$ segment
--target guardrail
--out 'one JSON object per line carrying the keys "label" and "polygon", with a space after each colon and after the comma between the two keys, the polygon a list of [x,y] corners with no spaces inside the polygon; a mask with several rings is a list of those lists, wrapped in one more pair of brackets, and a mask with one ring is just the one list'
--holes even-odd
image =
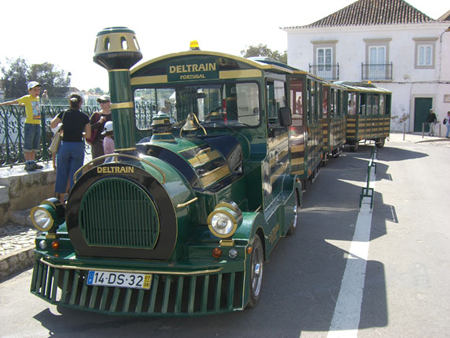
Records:
{"label": "guardrail", "polygon": [[[25,163],[24,152],[23,154],[24,135],[25,107],[12,104],[11,106],[4,106],[0,107],[0,144],[1,148],[0,159],[0,167],[8,166],[12,165]],[[41,145],[40,150],[36,155],[36,160],[41,161],[46,161],[51,160],[52,156],[48,149],[52,138],[53,134],[50,128],[50,123],[54,116],[60,112],[68,109],[68,106],[60,105],[41,105]],[[99,108],[95,106],[84,106],[82,110],[89,116]]]}
{"label": "guardrail", "polygon": [[372,168],[374,168],[374,172],[376,175],[377,165],[376,161],[378,149],[375,147],[372,148],[371,156],[368,163],[367,170],[367,175],[366,186],[362,188],[362,191],[360,196],[360,200],[359,207],[361,208],[364,197],[366,197],[370,198],[370,208],[373,208],[374,190],[375,189],[370,187],[370,180],[371,176]]}

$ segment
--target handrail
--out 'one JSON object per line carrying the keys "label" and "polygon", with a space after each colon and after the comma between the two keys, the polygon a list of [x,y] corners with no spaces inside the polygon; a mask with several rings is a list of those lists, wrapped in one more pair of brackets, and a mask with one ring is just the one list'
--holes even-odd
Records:
{"label": "handrail", "polygon": [[[0,107],[0,143],[1,147],[0,158],[0,167],[21,164],[25,164],[25,159],[23,150],[24,142],[24,123],[26,115],[24,106],[14,105]],[[50,123],[54,116],[68,109],[68,105],[51,105],[41,104],[41,144],[40,149],[36,154],[36,160],[41,161],[47,161],[53,157],[48,149],[50,145],[53,134],[50,128]],[[83,111],[89,116],[98,108],[94,106],[83,106]]]}

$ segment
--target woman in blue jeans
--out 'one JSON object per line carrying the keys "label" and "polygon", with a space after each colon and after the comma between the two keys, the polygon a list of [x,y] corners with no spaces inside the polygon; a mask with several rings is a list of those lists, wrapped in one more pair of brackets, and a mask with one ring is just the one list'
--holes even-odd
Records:
{"label": "woman in blue jeans", "polygon": [[83,101],[82,97],[77,94],[72,94],[69,99],[70,109],[57,115],[50,124],[51,128],[55,128],[62,121],[62,130],[63,132],[62,141],[57,154],[57,171],[55,187],[56,196],[64,206],[64,198],[67,191],[67,184],[70,178],[70,190],[74,182],[74,173],[84,164],[85,144],[83,138],[88,138],[91,134],[91,129],[88,116],[80,111]]}
{"label": "woman in blue jeans", "polygon": [[450,138],[450,111],[448,111],[447,115],[444,120],[445,121],[444,124],[445,124],[447,129],[446,134],[446,138]]}

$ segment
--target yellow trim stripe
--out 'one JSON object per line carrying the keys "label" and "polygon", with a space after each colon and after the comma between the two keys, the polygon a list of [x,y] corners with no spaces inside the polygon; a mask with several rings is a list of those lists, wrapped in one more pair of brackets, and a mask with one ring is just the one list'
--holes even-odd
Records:
{"label": "yellow trim stripe", "polygon": [[175,275],[199,275],[215,273],[223,270],[223,267],[201,270],[185,272],[179,271],[169,271],[171,272],[160,270],[149,270],[127,269],[101,268],[90,266],[84,266],[62,265],[53,264],[45,260],[44,258],[51,259],[51,257],[40,258],[40,262],[44,264],[53,268],[65,269],[74,270],[90,270],[110,272],[126,272],[130,273],[151,274],[157,274],[166,275],[170,274]]}
{"label": "yellow trim stripe", "polygon": [[221,179],[230,174],[230,170],[229,170],[228,166],[224,165],[215,169],[214,170],[207,173],[200,177],[200,181],[202,182],[203,187],[207,187],[213,183],[217,182]]}
{"label": "yellow trim stripe", "polygon": [[107,71],[110,72],[124,72],[124,71],[128,72],[131,70],[127,69],[111,69]]}
{"label": "yellow trim stripe", "polygon": [[168,81],[167,75],[161,75],[157,76],[153,76],[137,77],[131,79],[131,85],[135,86],[136,85],[152,84],[163,83],[167,83]]}
{"label": "yellow trim stripe", "polygon": [[123,102],[121,103],[115,103],[111,104],[111,109],[119,109],[130,108],[134,108],[134,106],[133,102]]}
{"label": "yellow trim stripe", "polygon": [[222,79],[246,78],[251,77],[259,77],[263,76],[261,70],[254,69],[251,69],[247,70],[242,70],[224,71],[220,71],[219,74],[219,78]]}
{"label": "yellow trim stripe", "polygon": [[194,167],[197,167],[209,162],[220,157],[220,153],[217,151],[212,151],[214,152],[203,153],[192,158],[188,160],[190,164]]}

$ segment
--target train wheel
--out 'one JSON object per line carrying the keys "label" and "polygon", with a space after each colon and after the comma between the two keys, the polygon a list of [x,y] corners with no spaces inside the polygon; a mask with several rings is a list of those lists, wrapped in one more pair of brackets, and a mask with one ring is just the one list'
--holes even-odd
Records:
{"label": "train wheel", "polygon": [[384,147],[385,143],[385,139],[383,138],[381,139],[376,139],[376,140],[375,144],[378,149],[380,149]]}
{"label": "train wheel", "polygon": [[287,235],[293,235],[295,232],[298,226],[299,219],[299,215],[300,203],[299,198],[297,192],[295,192],[295,197],[294,216],[293,223],[292,223],[287,232]]}
{"label": "train wheel", "polygon": [[262,244],[259,236],[256,234],[253,243],[253,248],[252,252],[251,261],[250,280],[248,285],[249,291],[249,301],[247,305],[248,308],[254,308],[257,304],[259,300],[262,284],[263,271],[264,259],[264,254]]}

